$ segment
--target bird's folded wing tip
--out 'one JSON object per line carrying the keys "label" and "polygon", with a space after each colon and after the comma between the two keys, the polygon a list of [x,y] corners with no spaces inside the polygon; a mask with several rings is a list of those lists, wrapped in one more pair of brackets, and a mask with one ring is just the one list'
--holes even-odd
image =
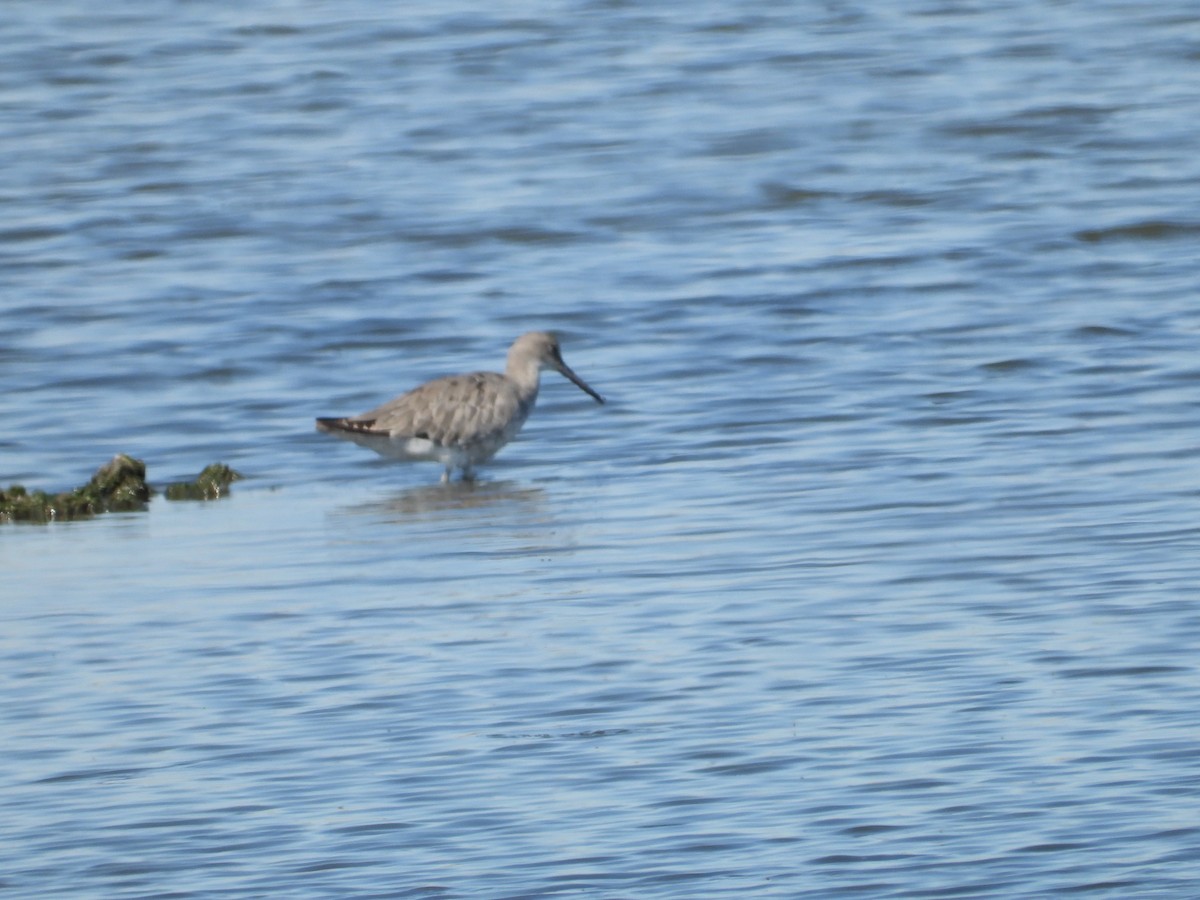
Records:
{"label": "bird's folded wing tip", "polygon": [[374,419],[368,420],[328,417],[315,419],[317,430],[329,432],[339,431],[352,432],[368,432],[373,431]]}

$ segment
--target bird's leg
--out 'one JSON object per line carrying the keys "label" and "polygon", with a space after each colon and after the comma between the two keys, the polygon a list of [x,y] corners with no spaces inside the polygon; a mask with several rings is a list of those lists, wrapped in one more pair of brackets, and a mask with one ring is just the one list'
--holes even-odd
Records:
{"label": "bird's leg", "polygon": [[462,467],[462,473],[461,477],[463,482],[473,482],[475,479],[475,473],[470,465],[467,465]]}
{"label": "bird's leg", "polygon": [[442,484],[448,484],[452,475],[453,467],[449,465],[447,465],[442,475],[440,480]]}

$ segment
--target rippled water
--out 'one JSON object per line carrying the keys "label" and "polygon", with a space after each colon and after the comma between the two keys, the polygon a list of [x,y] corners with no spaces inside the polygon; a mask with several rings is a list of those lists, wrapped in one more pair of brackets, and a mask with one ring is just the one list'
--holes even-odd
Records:
{"label": "rippled water", "polygon": [[[0,22],[0,387],[0,482],[66,489],[117,451],[142,457],[160,485],[221,459],[249,475],[229,499],[45,527],[1,527],[0,891],[11,897],[929,897],[1194,897],[1200,890],[1200,628],[1198,182],[1200,15],[1191,3],[702,3],[671,7],[602,3],[383,6],[364,2],[82,4],[10,4]],[[569,363],[611,401],[602,408],[551,373],[532,421],[474,485],[438,486],[438,466],[396,466],[311,431],[313,416],[359,412],[434,374],[501,365],[509,341],[529,328],[557,328]]]}

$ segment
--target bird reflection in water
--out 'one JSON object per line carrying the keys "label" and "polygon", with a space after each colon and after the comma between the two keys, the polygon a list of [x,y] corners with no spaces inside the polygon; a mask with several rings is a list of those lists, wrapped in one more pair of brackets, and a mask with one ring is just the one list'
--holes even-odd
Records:
{"label": "bird reflection in water", "polygon": [[482,524],[490,515],[505,515],[520,507],[526,514],[540,509],[545,498],[545,491],[539,488],[508,481],[457,481],[446,484],[435,484],[418,486],[345,510],[351,512],[379,516],[386,519],[409,522],[419,518],[470,511]]}

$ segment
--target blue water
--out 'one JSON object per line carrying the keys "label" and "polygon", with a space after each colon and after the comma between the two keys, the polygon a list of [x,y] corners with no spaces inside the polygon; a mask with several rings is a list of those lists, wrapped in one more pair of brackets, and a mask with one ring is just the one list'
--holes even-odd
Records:
{"label": "blue water", "polygon": [[[1194,897],[1200,894],[1200,466],[1199,304],[1200,10],[1185,2],[533,4],[200,3],[160,0],[102,6],[59,0],[7,5],[0,28],[0,483],[65,490],[119,451],[143,458],[158,485],[224,460],[249,476],[217,504],[152,502],[149,511],[46,526],[0,526],[0,893],[9,898],[408,897]],[[438,465],[396,465],[312,431],[314,416],[361,412],[436,374],[501,366],[510,340],[535,327],[559,331],[568,363],[610,400],[601,408],[552,372],[526,430],[470,485],[440,486]]]}

